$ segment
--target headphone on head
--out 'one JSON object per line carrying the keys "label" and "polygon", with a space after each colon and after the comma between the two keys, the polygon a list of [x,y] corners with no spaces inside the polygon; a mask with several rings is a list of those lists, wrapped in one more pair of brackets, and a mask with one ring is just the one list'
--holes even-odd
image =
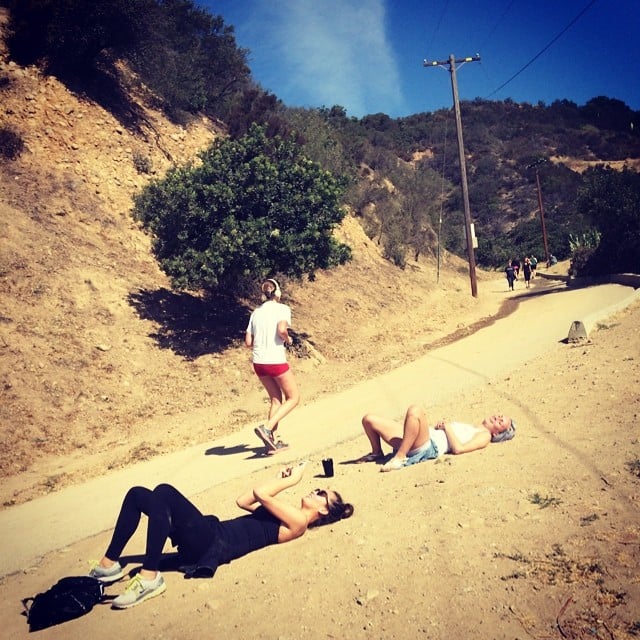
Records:
{"label": "headphone on head", "polygon": [[[278,283],[275,279],[269,278],[263,282],[261,289],[263,294],[269,299],[275,298],[279,300],[281,297],[281,291],[280,287]],[[268,287],[269,283],[275,288]],[[273,292],[273,296],[269,295]]]}

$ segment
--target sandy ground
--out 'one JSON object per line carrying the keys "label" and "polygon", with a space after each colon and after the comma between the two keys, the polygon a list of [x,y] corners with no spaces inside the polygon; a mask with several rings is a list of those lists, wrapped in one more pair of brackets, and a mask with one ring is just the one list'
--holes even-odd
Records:
{"label": "sandy ground", "polygon": [[[330,454],[336,462],[336,477],[328,483],[356,506],[354,518],[312,532],[291,544],[263,550],[220,568],[214,580],[184,581],[179,574],[166,573],[168,588],[164,595],[130,611],[115,612],[102,605],[86,617],[40,633],[43,638],[113,637],[129,634],[133,625],[159,638],[214,636],[285,638],[635,638],[640,632],[640,531],[638,513],[640,467],[639,410],[640,305],[636,304],[598,324],[586,343],[562,343],[505,375],[493,377],[451,396],[430,388],[422,398],[434,420],[444,416],[472,420],[497,408],[518,418],[518,435],[513,441],[471,454],[445,458],[390,474],[380,474],[376,465],[353,465],[348,462],[368,450],[364,438],[352,437],[317,450],[302,484],[290,491],[292,499],[323,483],[320,459]],[[85,572],[87,559],[99,556],[108,540],[107,531],[52,552],[22,571],[4,578],[0,585],[3,637],[25,637],[27,624],[20,614],[20,599],[51,585],[59,576]],[[235,515],[233,498],[247,487],[274,473],[273,466],[225,480],[194,497],[204,509],[225,517]],[[529,323],[535,333],[535,314],[527,313],[525,303],[511,319]],[[497,361],[518,347],[507,340],[494,346]],[[129,548],[134,555],[143,551],[143,538],[139,535]],[[140,556],[128,556],[128,569],[134,568]],[[113,585],[108,593],[118,593],[123,585]]]}

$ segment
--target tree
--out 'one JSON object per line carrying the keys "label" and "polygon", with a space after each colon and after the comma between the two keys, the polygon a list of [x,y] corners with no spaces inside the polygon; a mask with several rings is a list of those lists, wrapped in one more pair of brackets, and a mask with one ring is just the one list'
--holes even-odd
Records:
{"label": "tree", "polygon": [[200,8],[191,0],[4,0],[10,9],[7,43],[12,57],[22,64],[42,63],[47,71],[55,73],[62,81],[75,83],[79,77],[105,80],[99,72],[107,72],[114,77],[118,77],[116,61],[124,58],[139,75],[144,85],[160,98],[167,113],[204,111],[216,115],[223,111],[226,103],[234,93],[250,82],[250,73],[247,63],[247,51],[237,47],[233,27],[224,24],[223,19]]}
{"label": "tree", "polygon": [[396,189],[397,197],[400,204],[400,216],[404,223],[401,227],[403,232],[402,240],[405,245],[411,248],[413,255],[413,259],[417,261],[420,255],[432,249],[437,241],[437,235],[434,230],[434,222],[440,207],[441,177],[425,163],[419,163],[415,166],[399,163],[396,169],[390,176]]}
{"label": "tree", "polygon": [[154,0],[94,0],[90,3],[79,0],[9,0],[10,16],[8,44],[12,54],[19,62],[26,64],[44,61],[47,69],[59,73],[69,73],[84,72],[95,67],[100,56],[107,51],[122,56],[134,49],[145,29],[144,17],[154,6]]}
{"label": "tree", "polygon": [[135,200],[134,215],[153,236],[153,250],[163,270],[168,274],[176,288],[212,290],[243,286],[249,281],[277,273],[298,278],[307,275],[312,278],[316,270],[342,264],[350,258],[350,248],[334,239],[331,233],[346,213],[338,204],[345,187],[341,181],[302,155],[299,147],[291,139],[267,138],[264,127],[254,125],[246,135],[236,140],[226,139],[218,141],[200,155],[200,163],[174,169],[163,179],[149,184]]}
{"label": "tree", "polygon": [[291,129],[299,134],[304,153],[311,159],[327,170],[335,174],[345,175],[354,173],[354,167],[349,161],[335,130],[318,109],[289,108],[283,111],[284,117],[290,125]]}
{"label": "tree", "polygon": [[612,169],[599,167],[587,170],[584,174],[585,185],[579,194],[577,208],[592,220],[601,235],[599,246],[585,266],[584,273],[612,273],[627,272],[640,273],[640,175],[630,170],[616,171]]}
{"label": "tree", "polygon": [[[134,51],[128,59],[147,85],[164,100],[169,111],[179,109],[191,112],[203,111],[215,115],[223,114],[225,103],[249,82],[250,74],[246,59],[248,51],[237,47],[233,27],[225,24],[222,18],[198,7],[193,0],[153,0],[153,10],[148,13],[144,33],[140,38]],[[150,0],[134,0],[139,3]]]}

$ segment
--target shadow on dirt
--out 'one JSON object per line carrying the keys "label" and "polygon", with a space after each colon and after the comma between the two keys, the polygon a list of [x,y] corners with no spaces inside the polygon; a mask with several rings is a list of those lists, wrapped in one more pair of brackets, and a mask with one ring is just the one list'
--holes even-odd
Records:
{"label": "shadow on dirt", "polygon": [[164,288],[154,290],[139,290],[129,294],[128,301],[134,308],[141,319],[154,321],[159,326],[158,330],[149,334],[156,342],[160,348],[169,349],[188,360],[193,360],[203,355],[222,352],[243,337],[250,313],[246,307],[232,298],[223,296],[199,297],[183,292],[173,292]]}

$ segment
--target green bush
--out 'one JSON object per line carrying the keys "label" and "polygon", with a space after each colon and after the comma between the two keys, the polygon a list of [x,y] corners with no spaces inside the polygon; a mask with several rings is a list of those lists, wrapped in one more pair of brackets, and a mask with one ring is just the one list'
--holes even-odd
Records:
{"label": "green bush", "polygon": [[118,77],[116,61],[123,58],[139,74],[142,81],[162,102],[167,113],[207,111],[215,113],[226,99],[250,80],[250,71],[247,65],[247,51],[237,46],[232,27],[191,0],[4,0],[3,5],[9,8],[9,20],[6,42],[12,58],[22,65],[41,63],[64,82],[75,84],[82,77],[85,90],[88,83],[104,79],[104,74]]}
{"label": "green bush", "polygon": [[573,250],[570,261],[569,275],[576,277],[581,275],[585,275],[586,267],[596,250],[596,247],[580,246]]}
{"label": "green bush", "polygon": [[577,206],[578,210],[585,212],[591,217],[600,235],[598,246],[583,266],[582,271],[584,275],[592,275],[629,272],[640,273],[640,254],[638,250],[640,243],[640,175],[628,169],[621,171],[605,168],[588,169],[584,174],[584,186],[580,191]]}
{"label": "green bush", "polygon": [[138,152],[134,152],[133,155],[132,160],[135,168],[139,174],[150,174],[152,170],[152,163],[150,158]]}
{"label": "green bush", "polygon": [[4,158],[10,160],[14,160],[18,158],[24,149],[24,142],[20,133],[10,126],[2,126],[0,129],[0,155]]}
{"label": "green bush", "polygon": [[153,252],[176,288],[213,291],[222,287],[241,291],[248,281],[276,273],[294,277],[313,276],[316,270],[340,265],[350,258],[350,248],[334,239],[331,233],[346,213],[338,204],[345,187],[342,181],[301,155],[300,147],[291,140],[267,137],[264,127],[253,126],[249,133],[237,140],[220,139],[199,156],[199,163],[170,171],[164,179],[152,182],[135,200],[134,215],[153,236]]}

